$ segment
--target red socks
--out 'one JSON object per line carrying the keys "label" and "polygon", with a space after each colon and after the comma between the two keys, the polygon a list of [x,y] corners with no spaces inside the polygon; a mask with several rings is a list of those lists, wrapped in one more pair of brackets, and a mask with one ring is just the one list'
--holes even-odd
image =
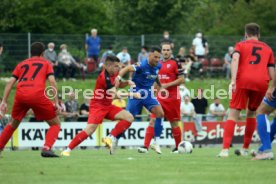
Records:
{"label": "red socks", "polygon": [[115,127],[111,132],[110,134],[115,137],[116,137],[122,133],[131,126],[131,123],[125,120],[122,120],[118,122]]}
{"label": "red socks", "polygon": [[60,125],[52,125],[48,130],[45,138],[45,142],[44,147],[43,149],[48,150],[50,150],[57,139],[58,137],[59,131],[60,133]]}
{"label": "red socks", "polygon": [[244,137],[244,142],[243,147],[244,149],[248,149],[252,139],[253,134],[256,128],[256,118],[246,118],[246,125]]}
{"label": "red socks", "polygon": [[88,135],[85,131],[83,131],[81,132],[75,136],[73,140],[72,140],[68,146],[68,148],[72,150],[82,142],[86,139],[87,139]]}
{"label": "red socks", "polygon": [[178,148],[178,146],[182,139],[182,135],[180,127],[178,126],[179,127],[172,128],[172,134],[175,140],[176,148]]}
{"label": "red socks", "polygon": [[229,149],[230,146],[232,141],[233,136],[236,123],[235,121],[231,120],[227,120],[225,123],[224,127],[223,142],[223,149]]}
{"label": "red socks", "polygon": [[13,134],[15,130],[11,125],[12,124],[8,124],[4,129],[1,134],[0,137],[0,150],[4,149],[5,146]]}
{"label": "red socks", "polygon": [[147,148],[149,148],[150,143],[152,139],[154,136],[154,127],[148,126],[148,129],[147,127],[144,141],[144,146]]}

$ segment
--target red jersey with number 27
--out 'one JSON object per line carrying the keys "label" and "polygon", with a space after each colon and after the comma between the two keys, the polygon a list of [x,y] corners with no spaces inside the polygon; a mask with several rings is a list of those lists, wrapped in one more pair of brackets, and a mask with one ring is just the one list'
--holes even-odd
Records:
{"label": "red jersey with number 27", "polygon": [[33,57],[23,61],[17,65],[12,74],[18,81],[18,83],[16,87],[16,96],[25,97],[29,97],[35,99],[41,95],[44,95],[45,85],[46,87],[46,81],[49,75],[54,75],[53,68],[50,62],[45,59],[41,57]]}
{"label": "red jersey with number 27", "polygon": [[268,45],[263,42],[256,40],[248,40],[237,43],[235,47],[235,52],[239,53],[240,55],[238,70],[237,74],[236,83],[237,88],[248,89],[258,91],[266,91],[268,87],[269,81],[270,79],[268,71],[268,67],[274,67],[274,56],[272,50]]}

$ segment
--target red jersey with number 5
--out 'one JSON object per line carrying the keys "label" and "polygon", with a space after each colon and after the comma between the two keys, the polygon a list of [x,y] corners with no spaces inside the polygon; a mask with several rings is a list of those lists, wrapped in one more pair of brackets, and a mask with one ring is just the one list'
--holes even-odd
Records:
{"label": "red jersey with number 5", "polygon": [[239,64],[238,69],[236,81],[236,88],[255,90],[256,91],[266,91],[268,87],[269,81],[270,79],[268,71],[268,67],[274,67],[274,56],[272,50],[268,45],[263,42],[256,40],[246,40],[236,44],[234,53],[235,52],[240,54]]}
{"label": "red jersey with number 5", "polygon": [[28,97],[35,98],[41,96],[39,95],[44,95],[45,85],[46,87],[46,81],[49,75],[53,75],[53,68],[50,62],[45,59],[41,57],[33,57],[23,61],[17,65],[12,74],[18,81],[18,83],[16,87],[16,96],[24,97]]}

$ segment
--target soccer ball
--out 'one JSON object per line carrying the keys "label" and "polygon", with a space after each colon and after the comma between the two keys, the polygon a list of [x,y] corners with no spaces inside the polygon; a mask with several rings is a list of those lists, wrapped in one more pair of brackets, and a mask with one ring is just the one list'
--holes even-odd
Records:
{"label": "soccer ball", "polygon": [[178,148],[178,153],[181,154],[191,154],[193,149],[193,145],[188,141],[183,141],[179,143]]}

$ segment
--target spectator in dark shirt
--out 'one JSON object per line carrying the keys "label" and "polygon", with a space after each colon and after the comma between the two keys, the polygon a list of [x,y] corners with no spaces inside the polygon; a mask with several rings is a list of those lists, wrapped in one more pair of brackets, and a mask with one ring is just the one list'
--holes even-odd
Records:
{"label": "spectator in dark shirt", "polygon": [[202,120],[206,120],[205,114],[206,116],[206,110],[208,106],[208,102],[205,97],[204,99],[203,93],[203,89],[199,88],[197,91],[198,93],[196,98],[193,98],[191,102],[192,102],[195,108],[195,111],[197,115],[196,114],[197,121],[201,123]]}
{"label": "spectator in dark shirt", "polygon": [[86,97],[85,96],[84,102],[80,107],[79,111],[80,117],[78,119],[79,122],[87,122],[88,120],[89,109],[90,99]]}

